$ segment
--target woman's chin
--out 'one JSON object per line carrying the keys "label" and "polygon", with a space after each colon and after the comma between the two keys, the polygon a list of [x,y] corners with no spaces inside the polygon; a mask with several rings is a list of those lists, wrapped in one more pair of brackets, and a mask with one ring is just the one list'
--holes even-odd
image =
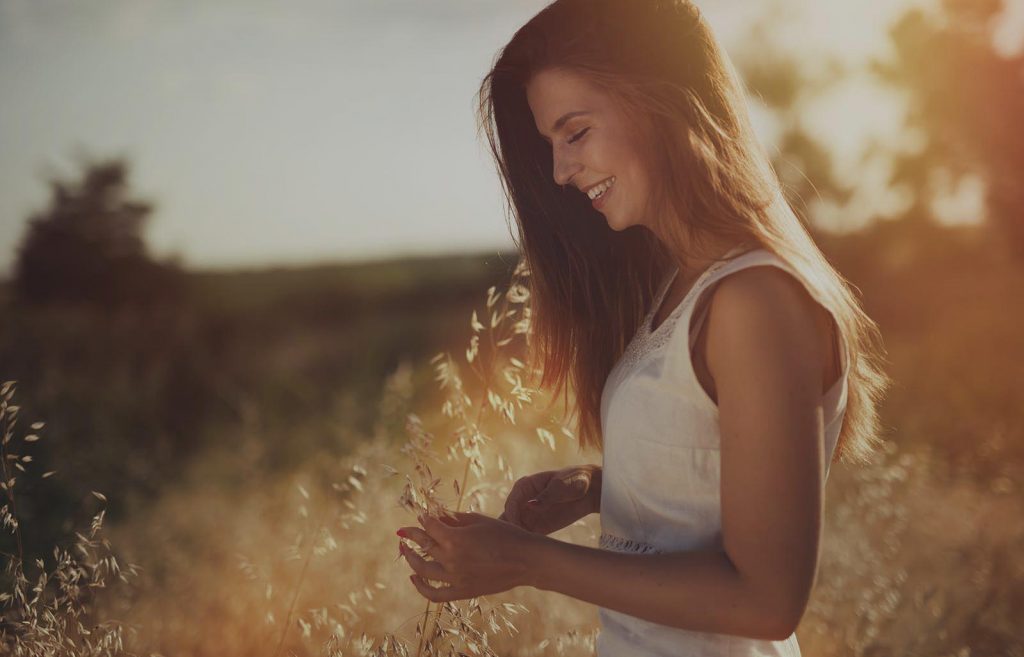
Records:
{"label": "woman's chin", "polygon": [[629,225],[620,225],[620,220],[614,215],[604,215],[607,224],[613,231],[620,232]]}

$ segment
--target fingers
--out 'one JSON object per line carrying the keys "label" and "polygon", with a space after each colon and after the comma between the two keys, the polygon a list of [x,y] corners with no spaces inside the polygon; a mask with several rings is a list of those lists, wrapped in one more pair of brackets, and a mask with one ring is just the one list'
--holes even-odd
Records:
{"label": "fingers", "polygon": [[551,478],[548,484],[536,498],[538,506],[553,503],[559,503],[575,501],[585,496],[589,488],[590,482],[590,476],[588,472],[582,469],[577,469],[568,473]]}
{"label": "fingers", "polygon": [[586,495],[590,487],[592,477],[592,473],[583,469],[578,469],[563,480],[567,490],[571,495],[573,500],[578,499]]}
{"label": "fingers", "polygon": [[470,512],[448,511],[446,515],[439,518],[443,523],[451,527],[463,527],[474,524],[487,517],[478,513]]}
{"label": "fingers", "polygon": [[511,523],[519,525],[521,522],[519,515],[519,503],[520,495],[517,490],[517,487],[514,486],[506,499],[504,510],[499,519],[503,519]]}
{"label": "fingers", "polygon": [[422,550],[428,554],[432,554],[431,550],[437,546],[437,542],[425,531],[419,527],[410,526],[404,527],[398,530],[398,535],[403,538],[409,539],[419,545]]}
{"label": "fingers", "polygon": [[543,511],[543,504],[539,503],[535,496],[539,496],[541,491],[531,485],[515,486],[506,501],[505,510],[499,518],[511,523],[527,531],[535,532],[538,519],[536,512]]}
{"label": "fingers", "polygon": [[422,514],[416,517],[430,538],[440,543],[444,540],[450,528],[435,517],[426,514]]}
{"label": "fingers", "polygon": [[511,523],[527,531],[535,533],[547,533],[550,528],[557,525],[558,521],[552,519],[551,512],[555,511],[557,516],[559,510],[551,507],[564,503],[575,503],[585,499],[590,489],[592,473],[587,466],[572,467],[557,471],[545,471],[521,478],[515,482],[506,499],[503,512],[498,519]]}
{"label": "fingers", "polygon": [[526,501],[526,510],[529,512],[544,512],[549,506],[563,502],[569,501],[563,489],[563,485],[552,480],[552,483],[534,498]]}
{"label": "fingers", "polygon": [[505,508],[499,519],[513,524],[529,532],[546,534],[554,528],[562,526],[551,514],[559,515],[557,505],[567,503],[576,503],[586,498],[591,484],[591,471],[583,467],[553,472],[543,472],[518,480],[506,499]]}
{"label": "fingers", "polygon": [[[422,595],[433,602],[438,602],[454,600],[460,598],[451,597],[452,587],[437,587],[427,584],[426,579],[450,583],[450,575],[439,562],[424,560],[407,547],[401,544],[400,551],[414,571],[410,579]],[[420,514],[417,519],[425,529],[411,528],[402,531],[407,531],[410,539],[419,538],[416,542],[422,546],[424,541],[428,544],[437,545],[442,543],[447,544],[447,534],[453,528],[441,520],[427,514]],[[453,523],[455,518],[449,518]]]}
{"label": "fingers", "polygon": [[448,582],[452,581],[451,576],[439,561],[429,561],[416,554],[412,549],[401,543],[400,550],[414,572],[424,578],[432,580],[438,580]]}
{"label": "fingers", "polygon": [[561,479],[553,478],[547,487],[536,497],[537,505],[557,503],[574,500],[575,496],[575,491]]}
{"label": "fingers", "polygon": [[511,524],[515,524],[516,526],[525,529],[527,528],[521,523],[513,523],[509,518],[506,513],[502,513],[496,520],[507,522]]}
{"label": "fingers", "polygon": [[457,587],[452,586],[444,587],[435,587],[428,584],[418,575],[411,575],[410,579],[419,592],[430,601],[435,602],[444,602],[465,599],[474,596],[468,594]]}
{"label": "fingers", "polygon": [[450,548],[455,537],[454,531],[482,522],[493,520],[488,516],[473,512],[454,512],[445,510],[442,516],[436,517],[425,514],[416,516],[424,529],[412,526],[400,528],[397,532],[399,536],[412,540],[427,552],[437,545],[443,548]]}
{"label": "fingers", "polygon": [[420,514],[417,519],[430,537],[439,544],[447,546],[449,543],[449,533],[453,531],[454,527],[438,518],[427,514]]}
{"label": "fingers", "polygon": [[539,473],[519,479],[515,482],[506,500],[504,513],[502,514],[507,521],[525,528],[522,514],[523,506],[527,500],[533,498],[542,488],[541,483],[547,483],[545,478],[550,473]]}

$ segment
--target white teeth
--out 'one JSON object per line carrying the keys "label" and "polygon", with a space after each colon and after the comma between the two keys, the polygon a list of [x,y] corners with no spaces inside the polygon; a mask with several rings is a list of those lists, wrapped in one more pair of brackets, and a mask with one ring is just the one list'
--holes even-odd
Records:
{"label": "white teeth", "polygon": [[594,187],[587,192],[589,198],[593,200],[599,197],[615,183],[616,179],[614,176]]}

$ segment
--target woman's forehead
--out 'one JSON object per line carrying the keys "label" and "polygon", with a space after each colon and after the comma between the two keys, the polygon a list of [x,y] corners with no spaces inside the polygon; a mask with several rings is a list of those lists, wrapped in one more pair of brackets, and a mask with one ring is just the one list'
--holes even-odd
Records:
{"label": "woman's forehead", "polygon": [[583,76],[570,72],[558,70],[545,70],[534,75],[528,83],[526,88],[528,101],[538,128],[542,134],[549,135],[558,131],[564,124],[559,121],[568,114],[595,113],[601,112],[607,102],[603,94]]}
{"label": "woman's forehead", "polygon": [[527,84],[527,95],[532,105],[534,100],[550,102],[562,100],[593,102],[603,95],[597,87],[582,74],[560,69],[545,69],[533,75]]}

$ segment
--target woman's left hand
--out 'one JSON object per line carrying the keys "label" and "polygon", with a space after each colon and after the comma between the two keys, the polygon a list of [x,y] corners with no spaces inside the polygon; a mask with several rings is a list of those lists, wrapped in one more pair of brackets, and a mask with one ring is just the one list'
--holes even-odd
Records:
{"label": "woman's left hand", "polygon": [[[415,573],[410,579],[423,596],[434,602],[458,600],[506,591],[517,586],[530,584],[530,546],[540,538],[508,522],[476,513],[455,512],[452,516],[441,518],[421,515],[417,518],[423,527],[404,527],[398,530],[398,535],[415,542],[432,560],[422,558],[411,548],[400,542],[400,551]],[[428,584],[426,580],[438,580],[447,585],[438,587]]]}

